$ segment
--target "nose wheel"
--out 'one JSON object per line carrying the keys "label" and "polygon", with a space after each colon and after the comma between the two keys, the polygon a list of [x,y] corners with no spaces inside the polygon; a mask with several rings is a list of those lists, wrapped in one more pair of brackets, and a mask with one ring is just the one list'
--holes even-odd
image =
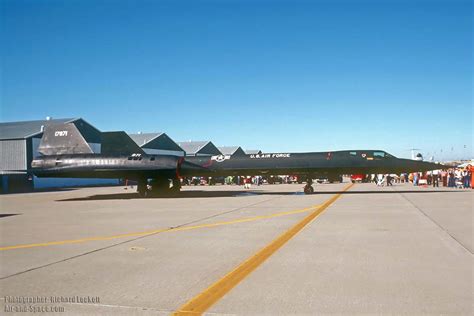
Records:
{"label": "nose wheel", "polygon": [[304,188],[304,193],[306,194],[310,194],[314,193],[314,187],[313,189],[312,185],[306,184]]}
{"label": "nose wheel", "polygon": [[310,194],[314,193],[314,188],[312,186],[313,182],[311,178],[309,178],[308,177],[307,182],[303,190],[305,194]]}

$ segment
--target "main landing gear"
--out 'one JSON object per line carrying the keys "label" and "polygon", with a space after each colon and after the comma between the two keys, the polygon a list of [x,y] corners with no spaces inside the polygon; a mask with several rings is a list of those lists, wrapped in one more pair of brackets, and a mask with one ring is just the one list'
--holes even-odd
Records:
{"label": "main landing gear", "polygon": [[142,180],[138,182],[137,191],[139,196],[145,198],[145,197],[160,196],[168,196],[176,194],[180,191],[181,187],[181,183],[179,179],[163,179],[160,178],[156,179],[152,179],[148,184],[148,180]]}
{"label": "main landing gear", "polygon": [[303,188],[305,194],[310,194],[314,193],[314,188],[312,186],[313,182],[311,178],[308,178],[305,186],[304,189]]}

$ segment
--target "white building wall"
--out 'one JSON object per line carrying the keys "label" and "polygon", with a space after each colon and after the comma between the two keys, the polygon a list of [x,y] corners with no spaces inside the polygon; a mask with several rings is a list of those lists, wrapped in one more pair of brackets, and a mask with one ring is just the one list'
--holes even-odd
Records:
{"label": "white building wall", "polygon": [[27,163],[26,140],[4,140],[0,141],[0,170],[4,171],[13,170],[27,170]]}

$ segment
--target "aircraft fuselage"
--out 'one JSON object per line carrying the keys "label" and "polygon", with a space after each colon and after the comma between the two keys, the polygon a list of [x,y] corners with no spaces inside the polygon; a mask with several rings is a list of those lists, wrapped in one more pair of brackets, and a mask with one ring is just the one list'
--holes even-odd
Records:
{"label": "aircraft fuselage", "polygon": [[134,179],[153,178],[176,178],[182,176],[228,176],[239,175],[243,176],[264,175],[302,174],[318,176],[325,175],[384,173],[396,173],[431,170],[436,169],[438,165],[431,163],[397,158],[383,151],[365,150],[321,152],[307,153],[273,153],[253,155],[231,156],[221,155],[215,156],[181,157],[166,155],[133,154],[128,156],[109,156],[97,154],[82,154],[45,156],[35,159],[32,164],[32,172],[39,177],[61,177],[122,178]]}
{"label": "aircraft fuselage", "polygon": [[227,156],[223,155],[208,157],[187,157],[186,160],[194,164],[202,166],[210,171],[204,170],[201,174],[198,170],[197,174],[206,175],[211,171],[215,175],[221,176],[230,175],[282,175],[286,174],[295,175],[302,174],[309,175],[348,174],[397,173],[432,170],[439,168],[438,165],[431,163],[397,158],[383,151],[373,150],[354,150],[350,151],[317,152],[309,153],[275,153],[235,156]]}

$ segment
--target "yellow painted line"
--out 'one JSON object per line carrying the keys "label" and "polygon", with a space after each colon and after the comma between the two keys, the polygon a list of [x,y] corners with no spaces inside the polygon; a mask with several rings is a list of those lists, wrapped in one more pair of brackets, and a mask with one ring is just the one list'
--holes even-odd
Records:
{"label": "yellow painted line", "polygon": [[196,229],[207,228],[249,222],[283,216],[286,216],[299,213],[307,212],[315,209],[318,205],[298,210],[284,212],[268,215],[244,218],[228,221],[219,222],[190,226],[185,226],[174,228],[165,228],[142,232],[138,232],[109,236],[90,237],[81,239],[57,241],[40,243],[17,245],[0,247],[0,251],[3,251],[17,249],[41,247],[69,244],[74,244],[95,241],[100,241],[117,239],[131,237],[140,237],[155,234],[169,232],[182,231]]}
{"label": "yellow painted line", "polygon": [[173,315],[199,315],[203,313],[207,310],[245,278],[266,260],[306,226],[310,223],[328,207],[338,199],[343,192],[351,188],[354,184],[349,184],[339,193],[332,197],[295,225],[274,240],[255,254],[243,262],[230,272],[213,284],[179,308]]}
{"label": "yellow painted line", "polygon": [[58,241],[39,243],[19,245],[0,247],[0,251],[1,251],[26,248],[43,247],[68,244],[81,243],[92,241],[96,241],[109,240],[121,238],[132,237],[138,237],[167,231],[168,229],[161,229],[153,231],[132,233],[112,236],[106,236],[83,238],[84,239],[68,240]]}

